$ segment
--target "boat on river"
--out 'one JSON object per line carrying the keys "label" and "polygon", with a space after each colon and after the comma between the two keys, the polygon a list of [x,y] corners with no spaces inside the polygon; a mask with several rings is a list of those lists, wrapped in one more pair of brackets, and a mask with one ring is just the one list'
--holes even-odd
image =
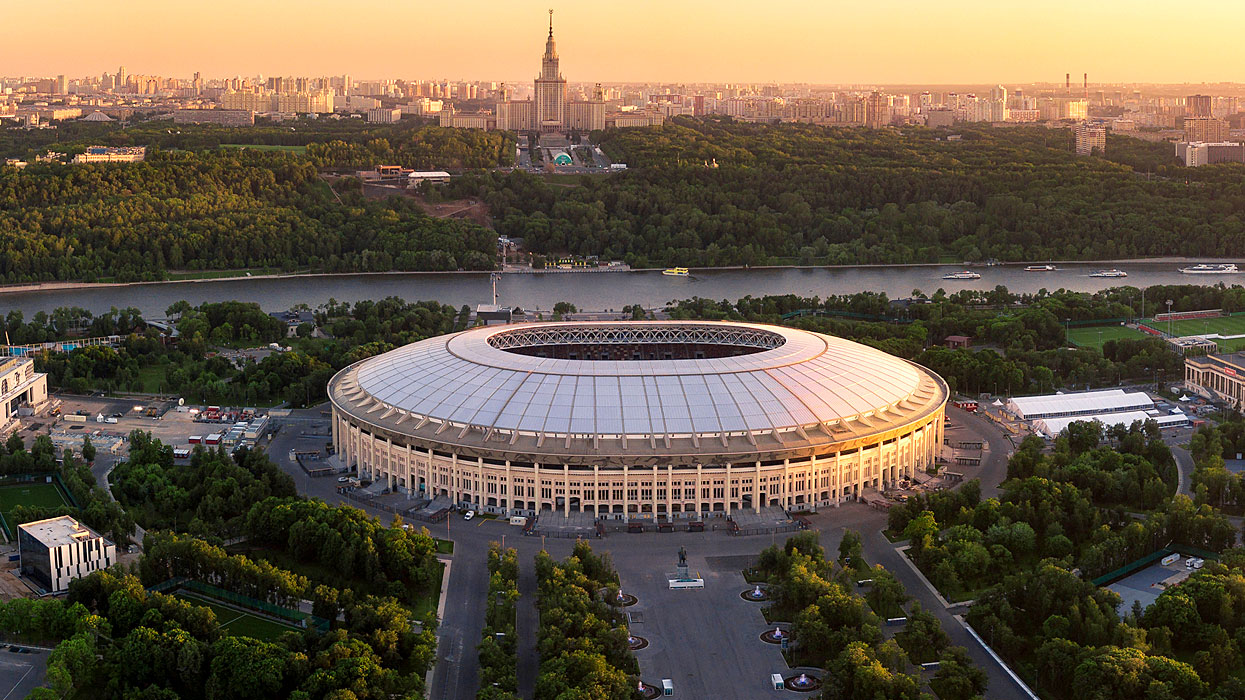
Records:
{"label": "boat on river", "polygon": [[982,278],[980,274],[972,271],[965,270],[947,274],[942,276],[942,279],[951,280],[974,280]]}
{"label": "boat on river", "polygon": [[665,269],[661,274],[668,276],[676,276],[685,277],[689,276],[689,269],[684,267],[676,267]]}
{"label": "boat on river", "polygon": [[1240,272],[1236,264],[1199,264],[1179,269],[1180,272],[1186,274],[1235,274]]}
{"label": "boat on river", "polygon": [[1113,269],[1097,270],[1088,275],[1091,277],[1098,278],[1118,278],[1127,277],[1127,273],[1117,269],[1111,268]]}

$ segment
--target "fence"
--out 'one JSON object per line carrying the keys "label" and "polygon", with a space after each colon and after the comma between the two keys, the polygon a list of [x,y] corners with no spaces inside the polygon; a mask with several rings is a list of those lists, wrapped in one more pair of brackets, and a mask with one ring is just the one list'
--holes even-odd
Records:
{"label": "fence", "polygon": [[1224,316],[1222,309],[1209,309],[1211,310],[1188,311],[1181,312],[1159,313],[1154,315],[1154,320],[1159,321],[1166,321],[1170,320],[1174,321],[1207,318],[1216,318]]}
{"label": "fence", "polygon": [[188,590],[248,611],[254,611],[280,620],[301,628],[314,629],[322,633],[329,630],[330,624],[328,620],[317,616],[283,607],[262,600],[236,593],[194,580],[182,577],[178,577],[149,587],[147,591],[164,593],[169,591]]}
{"label": "fence", "polygon": [[1187,556],[1191,556],[1208,559],[1217,560],[1219,555],[1213,552],[1190,546],[1178,544],[1169,544],[1168,546],[1136,560],[1108,573],[1091,580],[1095,586],[1101,586],[1112,583],[1148,566],[1170,554],[1177,553]]}

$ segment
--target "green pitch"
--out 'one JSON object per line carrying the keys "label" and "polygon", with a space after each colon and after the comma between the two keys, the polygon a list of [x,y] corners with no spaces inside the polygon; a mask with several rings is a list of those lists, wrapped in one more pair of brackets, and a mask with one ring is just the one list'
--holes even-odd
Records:
{"label": "green pitch", "polygon": [[[16,527],[11,517],[11,512],[14,507],[19,505],[52,508],[71,505],[56,483],[47,483],[41,480],[37,482],[11,483],[0,482],[0,513],[3,513],[6,521],[12,528]],[[14,532],[8,532],[10,537],[14,536]]]}
{"label": "green pitch", "polygon": [[1137,340],[1156,337],[1138,330],[1122,326],[1097,326],[1093,327],[1071,328],[1068,332],[1069,340],[1074,346],[1096,348],[1100,350],[1105,342],[1112,340]]}
{"label": "green pitch", "polygon": [[[1178,320],[1169,322],[1147,319],[1144,322],[1151,327],[1164,332],[1170,332],[1176,336],[1185,336],[1215,334],[1224,336],[1245,335],[1245,315],[1239,316],[1219,317],[1200,319]],[[1222,352],[1233,352],[1245,347],[1245,338],[1226,340],[1216,339]]]}
{"label": "green pitch", "polygon": [[272,641],[285,632],[297,629],[294,627],[223,605],[199,594],[185,591],[178,591],[175,595],[201,607],[207,607],[215,613],[218,624],[224,633],[233,636],[243,636],[265,641]]}

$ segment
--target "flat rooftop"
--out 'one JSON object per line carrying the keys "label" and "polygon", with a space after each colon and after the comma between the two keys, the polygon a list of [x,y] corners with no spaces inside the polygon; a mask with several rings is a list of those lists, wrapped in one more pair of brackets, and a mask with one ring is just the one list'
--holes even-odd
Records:
{"label": "flat rooftop", "polygon": [[47,547],[51,548],[101,537],[96,533],[70,516],[59,516],[59,517],[36,521],[20,525],[19,529],[26,532]]}

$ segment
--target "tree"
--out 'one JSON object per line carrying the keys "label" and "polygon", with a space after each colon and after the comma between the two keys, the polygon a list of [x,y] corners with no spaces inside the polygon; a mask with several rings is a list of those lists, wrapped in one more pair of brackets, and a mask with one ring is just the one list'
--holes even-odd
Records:
{"label": "tree", "polygon": [[940,700],[971,700],[972,698],[984,696],[987,685],[987,677],[984,671],[972,663],[963,647],[951,647],[942,652],[939,662],[939,667],[930,683],[931,688],[936,692]]}
{"label": "tree", "polygon": [[845,529],[839,545],[839,554],[838,559],[839,563],[857,569],[861,569],[863,562],[863,545],[860,534],[853,530]]}
{"label": "tree", "polygon": [[89,435],[83,437],[83,445],[81,449],[82,459],[88,463],[93,463],[96,455],[96,449],[92,443]]}

